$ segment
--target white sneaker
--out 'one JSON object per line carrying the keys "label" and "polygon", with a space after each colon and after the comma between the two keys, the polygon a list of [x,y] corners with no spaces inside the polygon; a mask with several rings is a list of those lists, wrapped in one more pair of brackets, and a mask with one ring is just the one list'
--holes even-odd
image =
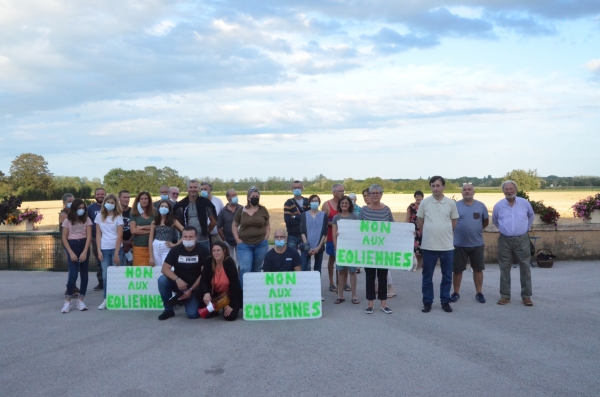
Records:
{"label": "white sneaker", "polygon": [[85,311],[88,310],[87,306],[85,304],[82,300],[78,299],[80,300],[77,301],[76,308],[81,311]]}
{"label": "white sneaker", "polygon": [[106,309],[106,299],[104,299],[102,303],[98,306],[98,310],[102,310]]}
{"label": "white sneaker", "polygon": [[71,302],[69,301],[65,301],[61,310],[61,313],[66,313],[70,312],[71,306]]}

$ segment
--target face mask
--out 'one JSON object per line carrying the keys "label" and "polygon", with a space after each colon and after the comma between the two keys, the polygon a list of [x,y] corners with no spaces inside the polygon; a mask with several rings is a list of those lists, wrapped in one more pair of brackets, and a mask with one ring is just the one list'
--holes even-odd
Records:
{"label": "face mask", "polygon": [[72,202],[70,202],[66,204],[66,207],[70,209],[72,204]]}
{"label": "face mask", "polygon": [[144,212],[143,208],[139,202],[138,201],[137,208],[139,213],[142,214]]}
{"label": "face mask", "polygon": [[78,216],[82,216],[85,212],[85,210],[83,209],[79,209],[78,208],[77,213]]}
{"label": "face mask", "polygon": [[250,204],[254,206],[257,206],[259,203],[259,198],[257,197],[253,197],[255,198],[250,198]]}
{"label": "face mask", "polygon": [[300,196],[302,194],[302,190],[300,189],[293,189],[293,192],[294,196]]}
{"label": "face mask", "polygon": [[167,215],[169,212],[169,208],[164,207],[160,207],[159,210],[158,210],[161,215]]}
{"label": "face mask", "polygon": [[237,204],[238,202],[238,197],[236,196],[232,198],[231,201],[232,204]]}
{"label": "face mask", "polygon": [[310,206],[312,210],[317,210],[319,207],[319,203],[317,202],[312,202],[311,201]]}
{"label": "face mask", "polygon": [[201,193],[200,193],[203,198],[208,198],[209,194],[208,191],[203,191],[205,190],[201,191]]}
{"label": "face mask", "polygon": [[162,201],[163,200],[166,200],[170,197],[167,195],[160,195]]}
{"label": "face mask", "polygon": [[185,248],[190,248],[194,247],[195,243],[195,241],[193,240],[183,240],[182,243],[183,244]]}
{"label": "face mask", "polygon": [[286,242],[285,240],[276,239],[275,242],[276,247],[279,247],[280,248],[285,246]]}
{"label": "face mask", "polygon": [[108,211],[113,211],[115,209],[115,205],[110,203],[105,203],[104,206]]}

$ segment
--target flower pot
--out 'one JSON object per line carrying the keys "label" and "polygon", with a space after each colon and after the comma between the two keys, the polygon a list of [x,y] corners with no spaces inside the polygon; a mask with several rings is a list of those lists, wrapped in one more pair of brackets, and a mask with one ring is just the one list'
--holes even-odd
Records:
{"label": "flower pot", "polygon": [[590,219],[584,219],[584,222],[587,223],[591,223],[595,224],[600,223],[600,210],[594,210],[590,215]]}
{"label": "flower pot", "polygon": [[534,213],[534,219],[532,225],[545,225],[546,223],[541,219],[541,215],[538,213]]}
{"label": "flower pot", "polygon": [[28,221],[24,221],[26,222],[22,222],[18,225],[14,225],[0,224],[0,232],[19,232],[32,231],[33,229],[33,224]]}

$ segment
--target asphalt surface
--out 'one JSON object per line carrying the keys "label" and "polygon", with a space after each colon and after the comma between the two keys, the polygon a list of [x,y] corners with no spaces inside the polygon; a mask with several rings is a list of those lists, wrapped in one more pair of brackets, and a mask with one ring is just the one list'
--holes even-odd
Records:
{"label": "asphalt surface", "polygon": [[[454,313],[443,313],[438,300],[429,314],[421,314],[421,273],[395,271],[393,275],[398,297],[387,300],[394,313],[389,316],[377,309],[373,315],[365,314],[364,272],[358,276],[360,306],[350,302],[334,305],[335,294],[327,291],[327,276],[323,273],[323,319],[249,322],[239,319],[231,324],[219,318],[188,320],[180,308],[174,318],[161,322],[157,320],[158,311],[97,311],[103,293],[90,291],[86,299],[89,311],[60,314],[67,273],[0,271],[0,396],[121,396],[126,397],[165,396],[311,396],[320,395],[343,396],[600,396],[600,262],[557,262],[552,269],[532,269],[534,307],[525,307],[520,302],[518,269],[513,269],[513,301],[505,306],[498,306],[499,269],[496,265],[487,265],[484,282],[485,304],[476,303],[470,273],[465,272],[460,301],[452,305]],[[90,290],[95,284],[95,276],[90,272]],[[440,274],[437,268],[434,283],[439,286]]]}

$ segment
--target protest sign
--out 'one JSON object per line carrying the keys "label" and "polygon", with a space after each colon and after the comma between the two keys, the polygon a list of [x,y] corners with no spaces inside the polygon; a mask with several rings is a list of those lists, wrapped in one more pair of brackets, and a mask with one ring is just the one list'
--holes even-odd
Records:
{"label": "protest sign", "polygon": [[244,319],[249,321],[264,320],[289,320],[322,318],[320,272],[262,272],[260,273],[245,273],[243,283],[244,287],[243,302]]}
{"label": "protest sign", "polygon": [[411,223],[368,221],[362,220],[338,220],[338,230],[336,260],[337,265],[342,266],[381,268],[409,270],[413,267],[414,237],[415,226]]}
{"label": "protest sign", "polygon": [[135,266],[110,266],[107,270],[107,293],[106,300],[108,309],[117,310],[163,310],[164,306],[158,288],[157,281],[161,274],[161,267]]}

